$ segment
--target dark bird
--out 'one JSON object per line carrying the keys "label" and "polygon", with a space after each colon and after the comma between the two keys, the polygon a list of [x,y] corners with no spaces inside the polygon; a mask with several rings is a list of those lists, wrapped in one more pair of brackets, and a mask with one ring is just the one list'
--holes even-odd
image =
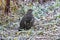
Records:
{"label": "dark bird", "polygon": [[34,18],[32,14],[33,10],[31,9],[30,8],[27,12],[27,14],[25,14],[20,23],[19,31],[21,31],[21,29],[28,30],[32,27],[34,22]]}

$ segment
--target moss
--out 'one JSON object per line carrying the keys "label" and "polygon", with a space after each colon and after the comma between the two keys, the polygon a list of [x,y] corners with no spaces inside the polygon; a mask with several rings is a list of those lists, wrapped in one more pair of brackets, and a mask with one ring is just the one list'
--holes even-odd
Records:
{"label": "moss", "polygon": [[54,8],[54,6],[50,6],[49,9],[50,10],[52,11]]}
{"label": "moss", "polygon": [[59,15],[57,16],[56,17],[56,18],[60,18],[60,15]]}

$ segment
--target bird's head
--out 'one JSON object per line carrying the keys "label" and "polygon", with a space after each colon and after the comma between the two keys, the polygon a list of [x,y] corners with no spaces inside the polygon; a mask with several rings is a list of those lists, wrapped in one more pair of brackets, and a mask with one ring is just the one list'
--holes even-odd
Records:
{"label": "bird's head", "polygon": [[34,10],[30,9],[26,12],[28,13],[32,13],[32,11]]}

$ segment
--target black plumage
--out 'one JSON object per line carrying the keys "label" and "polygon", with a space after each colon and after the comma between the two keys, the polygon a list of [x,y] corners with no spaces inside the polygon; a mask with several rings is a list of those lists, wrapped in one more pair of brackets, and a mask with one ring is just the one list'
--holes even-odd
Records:
{"label": "black plumage", "polygon": [[32,14],[33,10],[31,9],[30,8],[27,12],[27,14],[25,14],[20,23],[19,32],[21,29],[28,30],[32,27],[34,22],[34,18]]}

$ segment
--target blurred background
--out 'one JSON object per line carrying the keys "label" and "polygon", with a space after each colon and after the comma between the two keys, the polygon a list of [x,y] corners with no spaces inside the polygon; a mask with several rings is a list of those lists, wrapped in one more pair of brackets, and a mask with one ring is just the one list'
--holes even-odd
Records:
{"label": "blurred background", "polygon": [[[60,0],[0,0],[0,40],[60,40]],[[30,30],[24,31],[26,30],[22,31],[18,31],[18,27],[20,26],[20,22],[22,18],[26,13],[28,9],[33,9],[34,10],[32,14],[33,15],[35,19],[34,24],[35,24]]]}

